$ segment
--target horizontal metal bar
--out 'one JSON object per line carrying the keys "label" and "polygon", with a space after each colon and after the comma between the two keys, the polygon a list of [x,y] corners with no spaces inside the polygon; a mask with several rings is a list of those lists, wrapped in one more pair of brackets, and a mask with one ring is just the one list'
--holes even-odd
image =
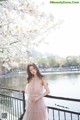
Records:
{"label": "horizontal metal bar", "polygon": [[9,88],[4,87],[0,87],[0,89],[10,90],[13,91],[20,92],[20,90],[16,90]]}
{"label": "horizontal metal bar", "polygon": [[[80,102],[80,99],[71,98],[61,97],[54,96],[50,95],[46,95],[45,97],[52,98],[56,99],[65,100],[71,101]],[[20,90],[16,90],[9,88],[4,87],[0,87],[0,89],[10,90],[13,91],[20,92]],[[24,92],[23,90],[22,92]]]}
{"label": "horizontal metal bar", "polygon": [[71,101],[80,102],[80,99],[68,98],[64,97],[60,97],[49,95],[47,95],[44,97],[51,98],[63,100]]}
{"label": "horizontal metal bar", "polygon": [[80,112],[76,112],[63,109],[52,107],[48,106],[47,105],[48,109],[50,109],[54,110],[52,109],[57,110],[70,113],[76,114],[80,115]]}
{"label": "horizontal metal bar", "polygon": [[0,94],[0,96],[7,97],[19,100],[23,101],[24,100],[16,97],[14,97],[2,94]]}

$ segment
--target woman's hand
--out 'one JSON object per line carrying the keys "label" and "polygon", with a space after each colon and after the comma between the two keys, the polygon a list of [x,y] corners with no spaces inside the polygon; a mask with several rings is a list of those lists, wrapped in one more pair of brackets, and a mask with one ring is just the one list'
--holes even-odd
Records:
{"label": "woman's hand", "polygon": [[39,98],[40,97],[36,97],[32,99],[33,104],[34,103],[38,102]]}

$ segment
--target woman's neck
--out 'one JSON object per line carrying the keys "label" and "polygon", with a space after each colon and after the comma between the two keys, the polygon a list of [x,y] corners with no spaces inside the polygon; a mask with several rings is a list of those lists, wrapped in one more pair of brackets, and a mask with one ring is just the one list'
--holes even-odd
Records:
{"label": "woman's neck", "polygon": [[34,75],[35,80],[36,79],[38,79],[40,78],[36,75]]}

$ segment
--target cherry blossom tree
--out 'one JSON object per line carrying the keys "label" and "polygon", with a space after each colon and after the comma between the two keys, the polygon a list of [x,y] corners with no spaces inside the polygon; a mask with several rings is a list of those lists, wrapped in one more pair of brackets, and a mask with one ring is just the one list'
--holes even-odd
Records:
{"label": "cherry blossom tree", "polygon": [[5,63],[2,65],[8,68],[12,68],[10,67],[14,64],[13,63],[17,62],[17,64],[20,62],[28,62],[31,58],[32,60],[31,51],[42,42],[45,42],[45,39],[50,32],[51,31],[58,27],[62,22],[60,21],[55,21],[54,16],[51,14],[46,14],[43,10],[42,12],[42,7],[44,7],[44,2],[39,3],[39,5],[36,1],[30,0],[32,1],[24,0],[8,0],[4,1],[1,1],[0,4],[0,61],[2,61]]}

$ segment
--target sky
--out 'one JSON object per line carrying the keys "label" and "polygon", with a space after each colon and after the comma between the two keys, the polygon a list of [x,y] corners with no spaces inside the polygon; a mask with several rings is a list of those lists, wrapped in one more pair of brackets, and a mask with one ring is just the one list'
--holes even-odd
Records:
{"label": "sky", "polygon": [[80,4],[62,4],[64,5],[58,4],[49,4],[49,2],[46,2],[46,4],[44,8],[44,11],[47,13],[51,13],[53,14],[55,19],[58,20],[63,20],[63,22],[58,29],[57,27],[56,30],[54,30],[50,33],[49,34],[47,38],[46,38],[48,42],[48,45],[40,45],[40,48],[39,46],[38,50],[42,50],[41,52],[47,53],[45,52],[52,53],[55,55],[58,55],[62,57],[64,57],[72,55],[76,56],[80,55],[80,42],[79,44],[80,38],[80,32],[79,34],[80,30]]}

